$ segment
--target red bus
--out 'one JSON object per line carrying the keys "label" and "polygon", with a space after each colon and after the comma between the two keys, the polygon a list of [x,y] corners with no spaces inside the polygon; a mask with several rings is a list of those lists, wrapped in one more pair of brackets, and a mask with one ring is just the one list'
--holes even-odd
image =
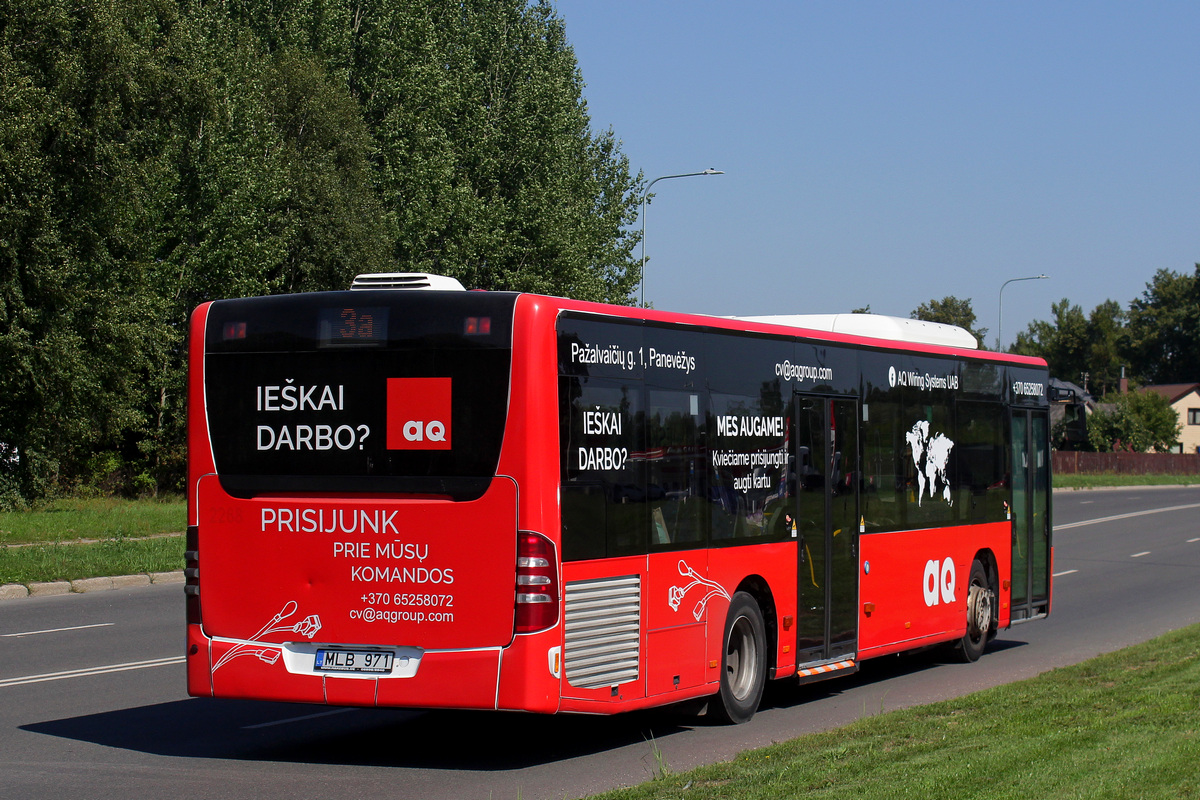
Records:
{"label": "red bus", "polygon": [[941,644],[974,661],[1000,629],[1048,614],[1052,595],[1047,366],[1039,360],[980,351],[962,329],[871,316],[729,319],[604,305],[530,294],[461,291],[419,276],[391,276],[409,289],[381,288],[388,276],[363,276],[355,290],[215,301],[197,308],[191,324],[189,511],[187,562],[187,675],[190,694],[344,705],[609,713],[703,698],[716,717],[739,723],[755,714],[766,680],[812,680],[854,672],[863,659]]}

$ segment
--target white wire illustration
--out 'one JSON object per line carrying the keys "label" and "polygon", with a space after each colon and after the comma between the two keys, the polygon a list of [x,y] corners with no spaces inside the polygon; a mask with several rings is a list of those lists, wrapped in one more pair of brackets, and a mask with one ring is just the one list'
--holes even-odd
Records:
{"label": "white wire illustration", "polygon": [[683,586],[672,586],[669,591],[668,602],[672,609],[677,612],[685,595],[696,586],[703,586],[709,588],[707,592],[696,605],[693,610],[693,616],[699,622],[703,616],[708,602],[713,598],[719,596],[729,600],[730,596],[722,586],[697,574],[682,558],[677,565],[681,575],[686,578],[690,578],[691,582]]}
{"label": "white wire illustration", "polygon": [[311,640],[322,627],[319,616],[315,614],[309,616],[292,625],[282,624],[284,620],[296,613],[298,606],[295,601],[290,601],[246,642],[236,645],[225,653],[212,668],[214,672],[233,659],[244,656],[252,656],[270,665],[275,664],[282,654],[282,644],[262,643],[260,647],[250,644],[269,634],[284,631],[296,633]]}

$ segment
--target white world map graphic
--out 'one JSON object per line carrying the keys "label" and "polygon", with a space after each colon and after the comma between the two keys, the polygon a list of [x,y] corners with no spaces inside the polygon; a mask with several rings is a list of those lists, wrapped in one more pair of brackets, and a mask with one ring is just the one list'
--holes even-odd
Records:
{"label": "white world map graphic", "polygon": [[936,497],[939,484],[942,488],[942,497],[948,504],[953,505],[949,481],[947,477],[947,468],[949,456],[955,443],[944,434],[936,433],[931,435],[929,422],[923,420],[915,423],[905,437],[911,448],[913,461],[916,468],[918,484],[918,503],[920,507],[927,485],[930,498]]}

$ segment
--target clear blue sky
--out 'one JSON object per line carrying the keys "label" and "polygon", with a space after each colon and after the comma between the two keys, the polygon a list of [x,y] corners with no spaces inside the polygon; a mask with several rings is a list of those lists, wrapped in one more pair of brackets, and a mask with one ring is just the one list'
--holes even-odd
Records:
{"label": "clear blue sky", "polygon": [[594,131],[612,127],[635,171],[653,177],[717,168],[726,175],[660,181],[647,214],[647,299],[658,308],[733,315],[841,312],[868,305],[873,312],[906,317],[921,303],[948,295],[970,299],[991,347],[996,337],[1000,286],[1006,279],[1047,273],[1051,279],[1010,284],[1004,292],[1003,336],[1008,343],[1034,319],[1050,319],[1050,305],[1064,296],[1087,312],[1108,298],[1127,306],[1161,267],[1190,274],[1200,252],[1200,2],[708,2],[673,0],[556,0],[581,70]]}

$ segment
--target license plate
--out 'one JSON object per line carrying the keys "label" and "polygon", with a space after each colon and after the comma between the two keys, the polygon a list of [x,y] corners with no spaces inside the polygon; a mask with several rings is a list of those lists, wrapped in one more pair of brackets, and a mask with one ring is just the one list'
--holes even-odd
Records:
{"label": "license plate", "polygon": [[321,649],[316,652],[314,667],[316,671],[383,673],[391,672],[394,654],[388,651],[329,649]]}

